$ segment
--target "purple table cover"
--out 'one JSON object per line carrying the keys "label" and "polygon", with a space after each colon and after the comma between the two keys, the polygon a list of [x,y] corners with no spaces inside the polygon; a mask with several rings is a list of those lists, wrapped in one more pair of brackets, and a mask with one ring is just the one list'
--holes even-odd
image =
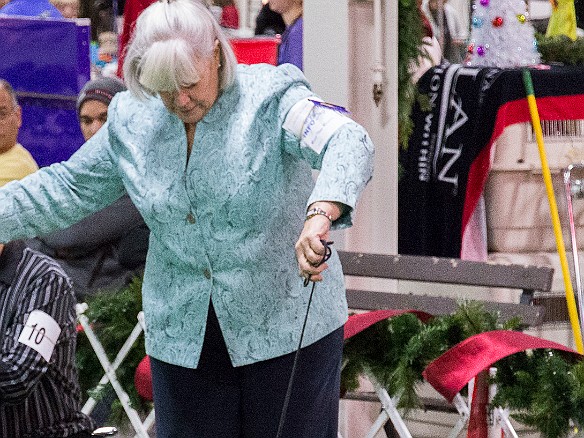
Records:
{"label": "purple table cover", "polygon": [[0,52],[2,56],[0,63],[0,77],[11,83],[17,93],[18,99],[23,111],[23,122],[18,139],[21,144],[29,150],[40,166],[44,166],[66,159],[82,145],[83,139],[79,126],[75,107],[76,97],[81,88],[90,78],[90,59],[89,55],[90,35],[89,24],[81,24],[71,20],[45,19],[0,16]]}

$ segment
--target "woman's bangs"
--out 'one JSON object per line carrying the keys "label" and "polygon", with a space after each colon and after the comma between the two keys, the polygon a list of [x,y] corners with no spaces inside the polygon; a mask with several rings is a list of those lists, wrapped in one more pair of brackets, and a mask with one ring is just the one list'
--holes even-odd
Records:
{"label": "woman's bangs", "polygon": [[191,51],[186,48],[184,42],[179,40],[169,40],[155,42],[144,55],[141,63],[139,81],[142,86],[153,93],[162,92],[172,92],[177,90],[182,86],[195,84],[200,78],[196,66],[195,58]]}

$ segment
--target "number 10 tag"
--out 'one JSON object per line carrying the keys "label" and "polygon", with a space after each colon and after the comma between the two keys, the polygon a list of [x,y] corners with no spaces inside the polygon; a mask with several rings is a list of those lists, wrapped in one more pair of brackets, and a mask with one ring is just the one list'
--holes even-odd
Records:
{"label": "number 10 tag", "polygon": [[56,321],[48,314],[39,310],[34,310],[30,314],[22,331],[18,339],[19,342],[28,346],[41,354],[46,361],[49,362],[56,343],[60,334],[61,329]]}

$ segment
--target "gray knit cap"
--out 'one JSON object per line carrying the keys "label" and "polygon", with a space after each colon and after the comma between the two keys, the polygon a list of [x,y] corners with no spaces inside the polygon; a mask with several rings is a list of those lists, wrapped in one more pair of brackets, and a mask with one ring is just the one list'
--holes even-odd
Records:
{"label": "gray knit cap", "polygon": [[87,82],[79,93],[76,104],[77,114],[79,115],[82,104],[88,100],[95,100],[100,101],[107,105],[109,105],[112,99],[116,93],[123,91],[127,89],[122,81],[114,77],[103,77]]}

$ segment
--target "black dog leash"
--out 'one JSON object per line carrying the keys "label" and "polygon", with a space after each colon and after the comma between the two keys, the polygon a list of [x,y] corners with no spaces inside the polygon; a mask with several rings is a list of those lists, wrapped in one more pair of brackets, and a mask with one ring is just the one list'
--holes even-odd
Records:
{"label": "black dog leash", "polygon": [[[276,438],[281,438],[286,417],[291,394],[298,361],[305,331],[310,307],[316,284],[316,282],[313,282],[308,302],[307,308],[301,332],[298,347],[295,354],[289,381],[283,405]],[[326,250],[321,261],[317,266],[320,266],[330,258],[332,251],[330,247],[334,242],[330,241],[320,240]],[[304,281],[303,286],[307,287],[310,282],[310,275]]]}

